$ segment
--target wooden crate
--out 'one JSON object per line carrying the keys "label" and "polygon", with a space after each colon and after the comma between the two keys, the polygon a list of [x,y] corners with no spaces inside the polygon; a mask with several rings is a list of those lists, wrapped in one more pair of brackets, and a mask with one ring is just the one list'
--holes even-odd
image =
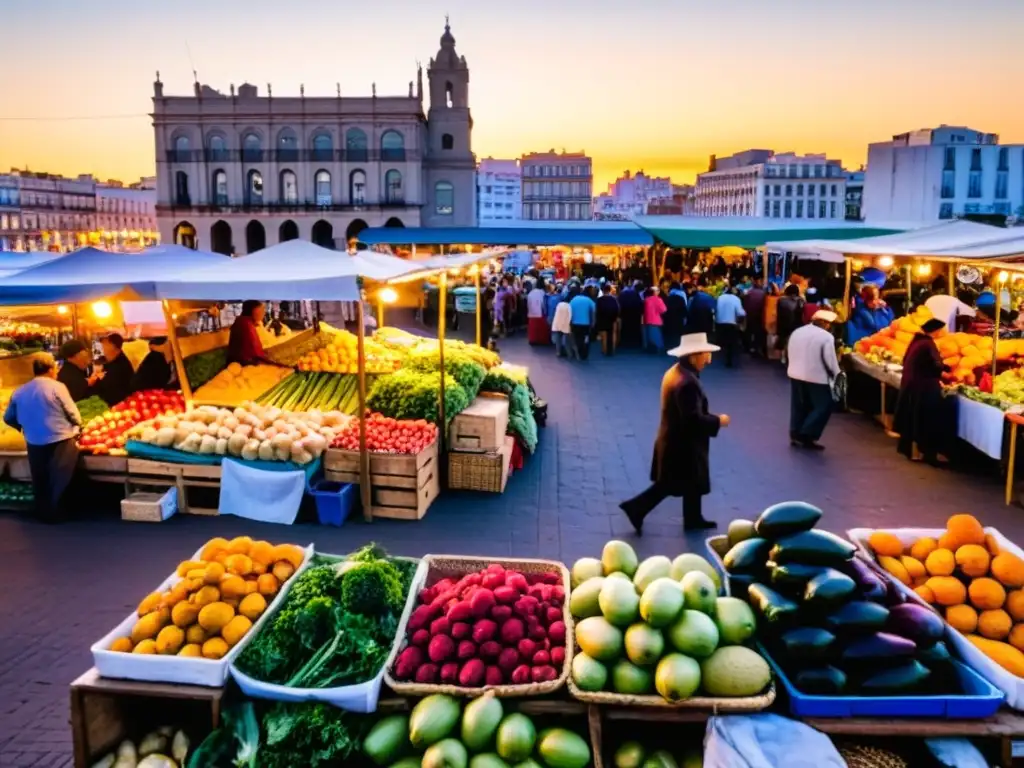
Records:
{"label": "wooden crate", "polygon": [[[371,503],[373,516],[392,519],[415,520],[421,519],[440,491],[440,484],[437,442],[414,455],[370,454]],[[359,484],[359,452],[330,449],[324,453],[324,476],[329,481]]]}
{"label": "wooden crate", "polygon": [[128,481],[128,456],[95,455],[83,452],[80,456],[81,468],[92,482],[123,484]]}
{"label": "wooden crate", "polygon": [[481,397],[476,398],[468,407],[452,419],[449,432],[449,446],[452,451],[473,451],[481,453],[500,450],[504,446],[509,417],[509,400],[505,397]]}
{"label": "wooden crate", "polygon": [[206,508],[190,505],[188,499],[188,488],[220,488],[221,469],[220,465],[179,464],[142,459],[128,458],[128,481],[126,485],[127,494],[138,488],[165,488],[176,487],[178,491],[178,511],[184,514],[191,514],[212,516],[219,514],[216,508]]}
{"label": "wooden crate", "polygon": [[70,685],[71,722],[75,768],[87,768],[113,750],[126,738],[136,741],[157,727],[167,725],[185,730],[194,749],[207,734],[219,725],[224,689],[185,685],[149,683],[101,678],[95,669],[91,669]]}
{"label": "wooden crate", "polygon": [[500,450],[485,453],[463,452],[450,452],[448,456],[448,487],[453,490],[459,489],[495,493],[504,493],[510,470],[510,461],[514,445],[514,438],[506,436]]}

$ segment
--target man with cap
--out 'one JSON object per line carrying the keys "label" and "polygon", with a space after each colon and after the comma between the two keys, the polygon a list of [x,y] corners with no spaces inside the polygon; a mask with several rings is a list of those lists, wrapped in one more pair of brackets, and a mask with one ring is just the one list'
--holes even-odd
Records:
{"label": "man with cap", "polygon": [[105,359],[103,379],[97,385],[98,393],[108,405],[113,406],[127,398],[132,392],[132,379],[134,375],[134,370],[130,361],[123,353],[123,337],[116,333],[111,333],[100,341]]}
{"label": "man with cap", "polygon": [[77,436],[82,423],[81,416],[66,386],[57,380],[55,361],[51,355],[42,352],[32,360],[34,378],[13,393],[3,417],[5,423],[23,433],[26,444],[37,514],[42,522],[56,522],[61,516],[64,495],[74,476],[78,459]]}
{"label": "man with cap", "polygon": [[166,335],[149,339],[149,352],[140,364],[132,379],[131,388],[133,392],[144,390],[165,389],[170,385],[172,370],[169,360],[170,356],[170,347]]}
{"label": "man with cap", "polygon": [[60,358],[64,361],[56,380],[65,385],[70,394],[72,401],[77,402],[97,394],[97,384],[103,377],[102,373],[88,374],[92,363],[92,356],[88,348],[81,340],[71,339],[63,344],[59,351]]}
{"label": "man with cap", "polygon": [[938,454],[946,452],[944,444],[947,433],[948,419],[942,394],[941,377],[943,372],[950,370],[942,361],[935,339],[947,325],[941,320],[933,318],[923,324],[908,346],[904,357],[899,396],[894,417],[893,430],[899,434],[898,451],[909,459],[915,459],[914,451],[915,443],[925,461],[933,465],[938,465]]}
{"label": "man with cap", "polygon": [[652,460],[651,477],[652,485],[637,496],[620,504],[638,535],[642,534],[643,519],[666,497],[682,497],[684,530],[702,530],[716,527],[716,523],[706,520],[702,514],[702,497],[710,492],[709,452],[710,440],[731,423],[729,416],[709,413],[707,398],[700,381],[700,372],[711,360],[711,353],[719,351],[719,347],[709,343],[705,333],[683,335],[679,346],[669,351],[669,355],[677,358],[677,364],[670,368],[663,378],[661,393],[661,417]]}
{"label": "man with cap", "polygon": [[825,450],[818,442],[831,415],[833,404],[831,385],[840,372],[834,338],[829,329],[838,316],[832,311],[820,309],[812,317],[811,322],[792,331],[787,345],[788,375],[791,381],[791,402],[790,439],[791,445],[816,450]]}

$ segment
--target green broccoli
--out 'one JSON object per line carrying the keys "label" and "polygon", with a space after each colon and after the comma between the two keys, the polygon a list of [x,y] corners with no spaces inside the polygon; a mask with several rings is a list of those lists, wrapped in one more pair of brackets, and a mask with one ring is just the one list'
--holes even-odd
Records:
{"label": "green broccoli", "polygon": [[346,611],[367,615],[380,615],[390,612],[396,614],[401,613],[404,601],[401,574],[392,564],[386,561],[380,560],[361,564],[347,571],[342,578],[342,605]]}

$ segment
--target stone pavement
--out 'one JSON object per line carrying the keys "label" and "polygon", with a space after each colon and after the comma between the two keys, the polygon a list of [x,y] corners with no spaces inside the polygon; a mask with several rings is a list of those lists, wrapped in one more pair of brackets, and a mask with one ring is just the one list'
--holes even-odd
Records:
{"label": "stone pavement", "polygon": [[[501,342],[505,358],[529,366],[538,392],[550,402],[548,427],[541,432],[539,449],[501,495],[450,493],[442,496],[419,523],[351,520],[338,530],[304,524],[288,529],[231,518],[176,517],[160,525],[121,523],[113,505],[81,521],[55,527],[41,526],[8,514],[0,514],[0,743],[0,766],[71,766],[67,685],[91,665],[89,646],[123,618],[151,588],[210,537],[246,534],[275,541],[313,542],[323,551],[344,553],[374,539],[396,554],[457,553],[554,558],[570,563],[583,555],[597,555],[608,538],[621,537],[635,544],[641,556],[703,550],[703,537],[682,535],[679,502],[668,499],[649,519],[639,541],[615,505],[646,485],[658,411],[660,380],[671,360],[633,353],[575,364],[555,359],[550,349],[532,350],[520,338]],[[754,517],[768,504],[787,499],[804,499],[825,509],[823,527],[839,532],[857,525],[940,526],[950,514],[969,510],[1019,541],[1024,541],[1024,518],[1019,509],[1003,507],[998,476],[955,474],[905,462],[875,422],[852,415],[834,416],[822,442],[829,448],[821,454],[792,450],[787,443],[788,383],[780,366],[744,360],[738,371],[712,366],[703,377],[713,411],[730,413],[733,423],[712,443],[712,495],[705,500],[705,514],[723,524],[736,517]]]}

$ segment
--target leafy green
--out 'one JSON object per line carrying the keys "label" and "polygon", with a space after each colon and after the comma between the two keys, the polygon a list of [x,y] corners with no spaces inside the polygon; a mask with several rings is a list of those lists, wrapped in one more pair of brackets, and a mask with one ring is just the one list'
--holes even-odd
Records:
{"label": "leafy green", "polygon": [[264,746],[259,751],[259,768],[294,768],[300,766],[311,768],[342,765],[359,754],[362,739],[374,719],[343,711],[324,703],[308,704],[277,703],[262,719],[266,735]]}
{"label": "leafy green", "polygon": [[381,548],[372,545],[350,556],[359,559],[342,561],[342,568],[331,564],[313,565],[297,578],[278,611],[240,655],[236,663],[245,674],[266,682],[301,688],[324,688],[362,683],[376,676],[385,662],[395,639],[398,621],[409,591],[415,566],[410,562],[389,559]]}
{"label": "leafy green", "polygon": [[[375,411],[392,418],[416,420],[423,419],[436,424],[439,420],[438,409],[440,398],[440,372],[425,373],[409,369],[403,369],[392,374],[381,376],[376,382],[368,398],[368,406]],[[470,401],[469,393],[450,375],[445,375],[445,413],[447,422],[467,407]]]}
{"label": "leafy green", "polygon": [[189,384],[193,389],[197,389],[209,381],[227,366],[227,346],[200,353],[184,358],[184,365]]}
{"label": "leafy green", "polygon": [[[450,375],[465,389],[470,400],[475,398],[486,372],[485,366],[476,361],[462,349],[446,343],[444,348],[445,354],[445,372]],[[419,344],[409,354],[404,363],[405,368],[426,373],[432,373],[440,370],[439,346],[435,344]]]}
{"label": "leafy green", "polygon": [[229,707],[224,712],[222,725],[210,733],[190,756],[186,768],[255,768],[260,736],[259,726],[252,703],[247,701],[235,707]]}

